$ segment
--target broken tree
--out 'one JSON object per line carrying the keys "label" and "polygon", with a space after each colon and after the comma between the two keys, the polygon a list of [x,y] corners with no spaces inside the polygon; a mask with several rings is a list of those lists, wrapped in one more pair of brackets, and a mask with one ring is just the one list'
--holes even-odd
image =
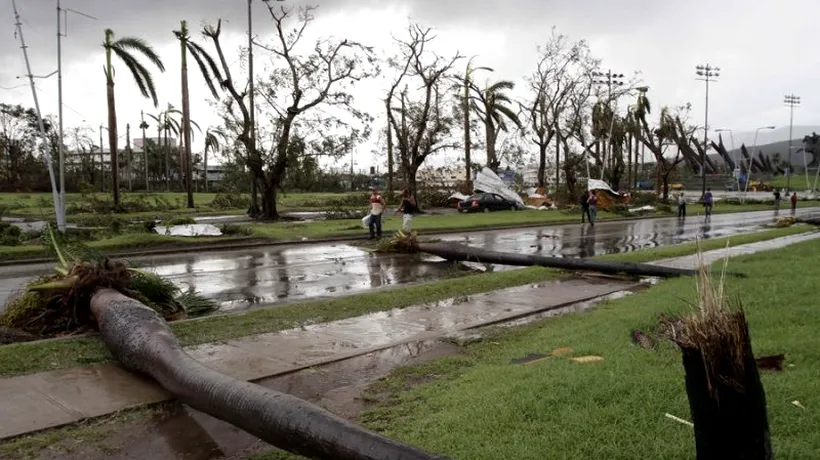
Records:
{"label": "broken tree", "polygon": [[698,290],[699,310],[683,320],[668,322],[670,337],[681,348],[686,388],[694,425],[697,460],[769,460],[773,458],[767,414],[765,394],[752,348],[748,325],[743,311],[739,305],[730,305],[725,294],[723,279],[718,287],[713,287],[708,267],[703,267],[700,272]]}

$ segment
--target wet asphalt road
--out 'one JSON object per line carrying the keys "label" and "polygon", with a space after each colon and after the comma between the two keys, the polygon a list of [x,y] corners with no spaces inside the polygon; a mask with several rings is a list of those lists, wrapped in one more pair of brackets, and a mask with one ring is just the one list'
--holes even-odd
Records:
{"label": "wet asphalt road", "polygon": [[[429,255],[376,255],[351,245],[340,243],[290,246],[275,246],[237,251],[207,252],[138,258],[134,260],[138,265],[152,269],[183,287],[190,286],[219,302],[223,312],[244,310],[259,305],[314,298],[324,298],[360,292],[376,288],[437,279],[453,275],[455,271],[468,269]],[[703,217],[691,216],[682,222],[675,218],[648,219],[623,222],[600,222],[594,227],[577,224],[515,230],[474,232],[446,235],[441,239],[493,250],[567,257],[590,257],[596,255],[627,252],[649,247],[669,245],[701,238],[713,238],[753,232],[777,219],[772,211],[714,215],[708,223]],[[0,267],[0,305],[33,276],[49,272],[49,265]],[[483,270],[490,268],[470,264],[472,269]],[[505,267],[491,267],[497,270]]]}

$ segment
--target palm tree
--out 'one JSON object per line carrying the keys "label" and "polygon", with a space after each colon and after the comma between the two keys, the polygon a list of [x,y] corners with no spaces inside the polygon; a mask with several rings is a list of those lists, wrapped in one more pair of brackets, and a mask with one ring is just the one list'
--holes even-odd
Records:
{"label": "palm tree", "polygon": [[170,157],[169,134],[178,136],[180,131],[180,123],[170,115],[174,114],[180,114],[178,110],[174,109],[169,103],[167,109],[162,111],[157,115],[149,115],[157,124],[158,142],[161,136],[163,139],[162,147],[164,151],[165,163],[165,173],[166,191],[170,191],[170,178],[171,174],[170,161]]}
{"label": "palm tree", "polygon": [[110,148],[114,205],[119,205],[119,190],[117,136],[117,123],[114,84],[113,54],[119,57],[131,73],[143,96],[152,99],[155,107],[159,104],[152,75],[138,59],[137,55],[141,54],[157,67],[160,71],[164,72],[164,66],[161,60],[154,50],[142,39],[135,37],[125,37],[115,40],[114,33],[112,29],[106,29],[103,47],[105,51],[106,61],[104,71],[106,77],[108,112],[109,144]]}
{"label": "palm tree", "polygon": [[142,146],[144,158],[145,166],[144,164],[145,172],[145,191],[148,192],[150,187],[149,186],[149,165],[148,152],[146,140],[146,130],[149,126],[144,119],[144,113],[145,112],[141,111],[141,121],[139,127],[142,132]]}
{"label": "palm tree", "polygon": [[513,89],[515,85],[512,81],[500,81],[486,87],[483,91],[474,91],[478,94],[472,98],[472,109],[483,123],[485,127],[487,162],[487,166],[496,173],[500,164],[495,151],[496,143],[500,131],[509,131],[506,121],[512,122],[518,129],[522,127],[517,114],[507,104],[513,103],[504,91]]}
{"label": "palm tree", "polygon": [[182,137],[184,141],[184,157],[187,198],[187,208],[194,208],[192,180],[191,127],[188,80],[187,59],[187,54],[190,53],[197,63],[210,91],[214,98],[218,98],[218,94],[213,83],[213,78],[220,79],[219,73],[212,75],[211,69],[215,72],[218,68],[213,60],[201,46],[191,40],[187,26],[187,22],[183,20],[180,24],[180,31],[174,31],[174,35],[180,41],[181,55],[182,115]]}
{"label": "palm tree", "polygon": [[473,87],[472,76],[473,72],[480,70],[494,71],[488,67],[481,67],[473,68],[472,65],[473,58],[471,58],[467,65],[463,82],[462,110],[464,119],[463,118],[465,161],[465,168],[466,174],[465,179],[466,183],[465,188],[470,191],[465,192],[470,194],[472,190],[471,143],[470,100],[471,102],[470,92]]}
{"label": "palm tree", "polygon": [[221,140],[225,140],[226,136],[225,132],[220,128],[209,128],[205,134],[204,163],[204,191],[208,193],[208,154],[209,150],[213,151],[217,151],[221,150]]}

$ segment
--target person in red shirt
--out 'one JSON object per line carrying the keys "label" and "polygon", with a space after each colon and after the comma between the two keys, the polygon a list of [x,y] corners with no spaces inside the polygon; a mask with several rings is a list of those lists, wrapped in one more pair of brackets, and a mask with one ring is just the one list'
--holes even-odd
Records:
{"label": "person in red shirt", "polygon": [[797,211],[796,210],[798,198],[795,192],[793,194],[790,199],[791,201],[791,210],[793,214]]}
{"label": "person in red shirt", "polygon": [[376,187],[371,188],[369,225],[370,239],[382,238],[382,214],[386,205],[384,199],[379,193]]}

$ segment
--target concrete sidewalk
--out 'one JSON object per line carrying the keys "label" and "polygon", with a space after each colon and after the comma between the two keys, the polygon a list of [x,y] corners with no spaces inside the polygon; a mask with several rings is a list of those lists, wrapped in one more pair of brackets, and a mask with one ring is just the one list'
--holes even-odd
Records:
{"label": "concrete sidewalk", "polygon": [[[443,337],[458,331],[510,320],[582,302],[636,287],[641,283],[596,278],[576,279],[558,280],[394,310],[296,329],[187,348],[192,357],[219,371],[243,380],[257,380],[361,355],[400,344]],[[64,425],[134,407],[170,399],[170,395],[151,380],[133,374],[112,363],[0,379],[0,394],[4,395],[0,408],[0,439]],[[820,238],[820,231],[706,252],[701,256],[705,262],[712,263],[723,257],[747,254]],[[690,269],[697,264],[696,255],[659,261],[653,264]]]}
{"label": "concrete sidewalk", "polygon": [[[364,354],[405,343],[442,337],[457,331],[478,327],[592,299],[635,287],[639,283],[589,278],[553,281],[383,312],[313,326],[187,348],[192,357],[219,371],[243,380],[256,380]],[[170,395],[151,380],[137,376],[112,363],[0,379],[0,394],[4,395],[0,407],[0,439],[77,422],[87,418],[110,414],[120,410],[170,399]]]}

